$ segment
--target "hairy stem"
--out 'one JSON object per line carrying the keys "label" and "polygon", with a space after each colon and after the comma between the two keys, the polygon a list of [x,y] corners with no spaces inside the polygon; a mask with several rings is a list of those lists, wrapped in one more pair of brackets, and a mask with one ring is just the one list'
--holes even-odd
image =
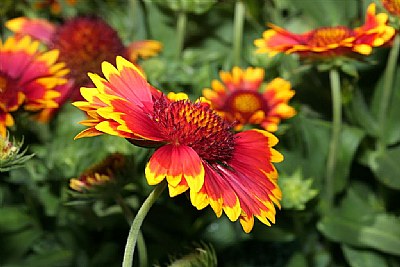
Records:
{"label": "hairy stem", "polygon": [[130,229],[125,248],[123,262],[121,267],[131,267],[133,262],[133,258],[135,247],[140,231],[141,226],[144,220],[150,209],[166,187],[166,183],[161,183],[155,187],[155,188],[149,195],[142,205],[134,219]]}
{"label": "hairy stem", "polygon": [[240,0],[238,0],[235,5],[234,21],[233,38],[233,63],[235,66],[239,66],[241,62],[242,38],[243,40],[243,31],[245,12],[245,7],[244,3]]}
{"label": "hairy stem", "polygon": [[340,143],[340,136],[342,120],[342,112],[341,93],[340,78],[337,69],[332,68],[329,74],[331,87],[332,105],[332,112],[333,116],[332,121],[332,129],[331,138],[329,146],[329,150],[327,162],[326,174],[325,189],[326,193],[327,205],[328,211],[333,207],[334,191],[334,172],[336,167],[337,155],[338,150]]}

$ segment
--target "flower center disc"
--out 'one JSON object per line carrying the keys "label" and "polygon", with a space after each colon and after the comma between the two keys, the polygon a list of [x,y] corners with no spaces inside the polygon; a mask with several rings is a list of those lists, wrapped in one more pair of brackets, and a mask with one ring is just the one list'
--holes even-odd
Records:
{"label": "flower center disc", "polygon": [[345,39],[351,37],[352,35],[351,31],[347,28],[342,26],[339,26],[335,27],[325,27],[315,30],[308,41],[309,46],[310,45],[319,47],[339,43]]}
{"label": "flower center disc", "polygon": [[234,135],[231,129],[231,125],[224,120],[205,104],[197,102],[193,103],[187,100],[182,100],[174,102],[169,102],[164,98],[155,101],[153,118],[162,133],[171,144],[182,145],[186,145],[195,150],[202,159],[209,161],[227,161],[232,155],[234,147]]}
{"label": "flower center disc", "polygon": [[240,91],[235,94],[231,96],[230,105],[231,110],[235,113],[238,112],[244,114],[252,114],[259,110],[261,110],[263,102],[259,94],[255,92]]}

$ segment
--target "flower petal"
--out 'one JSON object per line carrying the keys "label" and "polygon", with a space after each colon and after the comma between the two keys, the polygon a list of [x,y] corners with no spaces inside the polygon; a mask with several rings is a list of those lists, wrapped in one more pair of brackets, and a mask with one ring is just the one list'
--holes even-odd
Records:
{"label": "flower petal", "polygon": [[173,187],[177,187],[181,183],[182,179],[186,181],[191,190],[198,192],[204,184],[204,168],[199,156],[193,149],[187,146],[182,146],[169,144],[161,147],[155,151],[148,163],[145,170],[146,177],[149,184],[152,185],[160,183],[165,177],[168,183]]}

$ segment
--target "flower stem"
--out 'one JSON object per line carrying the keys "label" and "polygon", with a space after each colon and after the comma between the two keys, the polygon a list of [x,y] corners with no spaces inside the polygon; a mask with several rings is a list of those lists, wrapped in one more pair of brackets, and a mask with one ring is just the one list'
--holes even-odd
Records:
{"label": "flower stem", "polygon": [[[148,266],[147,253],[146,245],[143,236],[141,232],[139,232],[137,243],[138,249],[139,267],[144,267]],[[123,213],[126,219],[128,224],[131,225],[134,219],[134,215],[122,196],[118,193],[115,198],[116,202],[120,206]]]}
{"label": "flower stem", "polygon": [[133,258],[135,246],[139,235],[141,226],[145,218],[151,207],[166,187],[166,183],[161,183],[155,187],[155,188],[149,195],[142,205],[134,219],[130,229],[125,248],[123,262],[121,267],[131,267],[133,262]]}
{"label": "flower stem", "polygon": [[176,58],[179,60],[181,56],[183,49],[184,45],[186,28],[187,20],[187,15],[184,11],[180,11],[178,14],[177,25],[176,32],[177,30],[177,45]]}
{"label": "flower stem", "polygon": [[233,63],[235,66],[239,66],[241,62],[241,56],[243,32],[244,21],[245,11],[245,7],[244,3],[240,0],[237,0],[235,6],[234,20],[233,39]]}
{"label": "flower stem", "polygon": [[332,103],[332,107],[333,111],[331,140],[330,140],[328,157],[327,162],[326,176],[325,187],[327,204],[327,208],[328,212],[333,206],[334,192],[334,173],[336,165],[337,155],[338,148],[340,144],[340,136],[342,120],[341,88],[340,83],[340,79],[339,74],[337,69],[332,68],[329,73],[331,88]]}
{"label": "flower stem", "polygon": [[395,70],[397,62],[399,56],[400,40],[400,36],[396,33],[394,40],[393,45],[389,54],[387,65],[385,70],[384,77],[383,90],[380,102],[378,117],[379,133],[378,140],[378,144],[377,146],[378,150],[383,151],[386,149],[385,131],[387,120],[388,115],[387,114],[392,92],[395,75]]}

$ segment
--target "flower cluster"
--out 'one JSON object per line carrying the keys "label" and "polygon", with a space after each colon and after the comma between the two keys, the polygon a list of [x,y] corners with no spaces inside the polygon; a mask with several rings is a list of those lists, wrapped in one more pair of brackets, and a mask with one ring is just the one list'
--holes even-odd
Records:
{"label": "flower cluster", "polygon": [[[20,17],[7,21],[6,26],[18,36],[23,36],[27,35],[40,41],[50,48],[60,50],[60,60],[64,62],[71,71],[68,75],[69,82],[59,89],[60,96],[56,100],[60,106],[65,103],[68,99],[77,100],[81,99],[79,92],[79,88],[83,86],[92,86],[91,82],[87,75],[88,71],[96,73],[100,71],[100,66],[103,61],[108,61],[113,62],[118,54],[129,58],[132,62],[136,63],[139,57],[146,58],[155,55],[160,51],[162,46],[159,42],[152,40],[146,40],[134,42],[126,47],[122,42],[116,31],[105,21],[99,17],[91,16],[73,17],[59,26],[43,19],[35,19],[24,17]],[[43,121],[47,121],[56,110],[50,109],[41,113],[40,118]]]}

